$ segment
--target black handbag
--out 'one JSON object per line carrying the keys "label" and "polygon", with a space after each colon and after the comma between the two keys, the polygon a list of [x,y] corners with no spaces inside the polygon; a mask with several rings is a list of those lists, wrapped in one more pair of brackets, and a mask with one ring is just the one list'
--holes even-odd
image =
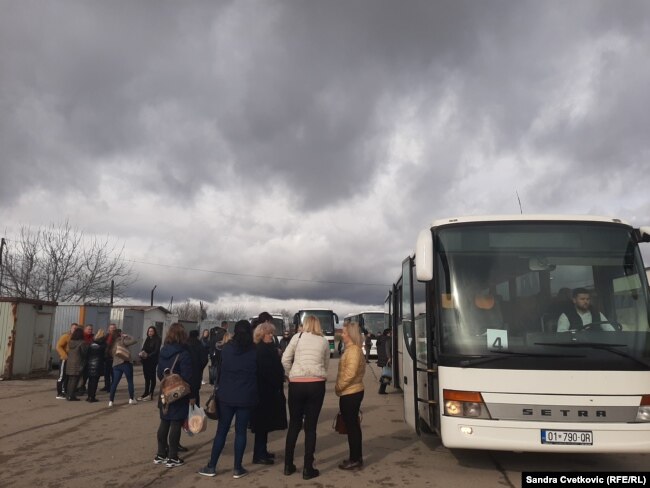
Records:
{"label": "black handbag", "polygon": [[213,388],[213,392],[206,402],[204,410],[206,416],[210,419],[215,420],[219,419],[218,401],[217,392],[217,388]]}

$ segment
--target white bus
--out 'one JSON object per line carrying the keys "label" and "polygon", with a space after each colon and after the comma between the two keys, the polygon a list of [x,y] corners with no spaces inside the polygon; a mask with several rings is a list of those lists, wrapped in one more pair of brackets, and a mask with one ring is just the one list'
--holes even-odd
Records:
{"label": "white bus", "polygon": [[[477,216],[437,221],[419,234],[415,255],[404,259],[401,276],[393,286],[385,303],[394,328],[394,380],[403,390],[405,422],[417,431],[433,431],[448,448],[556,452],[650,452],[650,314],[648,281],[639,249],[640,242],[650,242],[650,226],[636,229],[618,219],[584,216]],[[578,298],[566,298],[566,289],[590,295],[592,310],[580,321],[577,308]],[[565,312],[571,323],[569,330],[557,332],[558,320]]]}
{"label": "white bus", "polygon": [[332,357],[334,353],[334,347],[335,327],[339,320],[337,315],[332,310],[326,309],[317,309],[304,309],[300,310],[294,315],[293,322],[295,328],[294,331],[297,330],[298,326],[303,323],[305,318],[310,315],[316,316],[319,319],[323,332],[329,343],[330,353],[330,357]]}
{"label": "white bus", "polygon": [[348,314],[344,319],[344,324],[350,322],[355,322],[359,324],[364,334],[370,334],[372,345],[370,352],[371,357],[377,357],[376,343],[377,339],[386,327],[385,311],[364,311],[353,314]]}

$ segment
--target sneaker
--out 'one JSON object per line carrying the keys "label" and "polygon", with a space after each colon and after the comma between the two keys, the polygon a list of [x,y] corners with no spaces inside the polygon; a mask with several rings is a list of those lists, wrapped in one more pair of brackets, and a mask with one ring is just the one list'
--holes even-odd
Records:
{"label": "sneaker", "polygon": [[198,471],[198,474],[209,477],[212,477],[216,476],[216,471],[215,467],[205,466]]}
{"label": "sneaker", "polygon": [[113,401],[109,401],[108,403],[108,407],[113,407]]}
{"label": "sneaker", "polygon": [[248,471],[242,467],[243,468],[235,469],[233,472],[233,478],[236,479],[242,478],[248,474]]}
{"label": "sneaker", "polygon": [[65,400],[67,397],[64,395],[58,395],[57,394],[56,399],[61,400]]}
{"label": "sneaker", "polygon": [[143,401],[145,397],[146,396],[140,396],[135,399],[138,401]]}
{"label": "sneaker", "polygon": [[137,399],[138,401],[142,401],[144,402],[153,400],[151,396],[145,396],[147,397],[142,397],[141,399]]}
{"label": "sneaker", "polygon": [[178,458],[174,459],[167,459],[166,466],[167,468],[171,468],[178,467],[184,465],[184,460],[180,459],[181,458]]}
{"label": "sneaker", "polygon": [[157,455],[156,455],[153,461],[154,464],[163,464],[167,462],[167,458],[163,456]]}
{"label": "sneaker", "polygon": [[132,405],[137,404],[137,401],[134,399],[129,399],[129,404]]}

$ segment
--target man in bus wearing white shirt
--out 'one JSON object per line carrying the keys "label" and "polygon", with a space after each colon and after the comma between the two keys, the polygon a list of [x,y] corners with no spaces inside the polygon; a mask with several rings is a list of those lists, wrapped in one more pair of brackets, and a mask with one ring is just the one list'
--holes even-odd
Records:
{"label": "man in bus wearing white shirt", "polygon": [[560,315],[557,326],[557,332],[566,332],[572,330],[580,330],[591,324],[595,324],[596,330],[613,331],[614,327],[608,321],[606,317],[591,306],[591,299],[590,292],[584,288],[577,288],[573,290],[572,299],[574,306],[570,308]]}

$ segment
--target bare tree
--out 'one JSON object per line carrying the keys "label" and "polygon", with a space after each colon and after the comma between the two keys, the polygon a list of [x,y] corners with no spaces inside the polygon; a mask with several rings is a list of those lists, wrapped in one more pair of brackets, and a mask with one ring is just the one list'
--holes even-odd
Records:
{"label": "bare tree", "polygon": [[235,305],[230,307],[222,309],[217,310],[208,314],[208,317],[213,320],[221,321],[225,320],[230,321],[235,321],[243,319],[246,319],[250,316],[247,308],[243,306],[239,305]]}
{"label": "bare tree", "polygon": [[200,322],[207,317],[207,313],[208,307],[201,302],[197,303],[192,302],[188,299],[185,303],[178,305],[174,307],[173,312],[178,315],[179,320],[186,320]]}
{"label": "bare tree", "polygon": [[109,300],[111,291],[111,282],[114,283],[114,297],[123,297],[128,287],[135,281],[131,266],[126,263],[123,257],[124,246],[119,247],[116,241],[87,236],[81,231],[74,228],[66,221],[63,225],[53,225],[35,230],[25,226],[21,227],[19,240],[14,242],[14,246],[8,247],[4,272],[7,278],[3,287],[6,294],[20,297],[62,302],[81,302]]}

